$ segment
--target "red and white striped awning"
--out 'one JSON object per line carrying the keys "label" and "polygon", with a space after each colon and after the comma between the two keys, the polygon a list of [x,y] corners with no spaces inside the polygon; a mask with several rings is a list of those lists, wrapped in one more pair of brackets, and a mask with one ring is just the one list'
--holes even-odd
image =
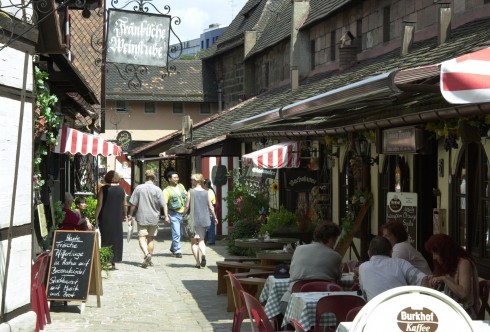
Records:
{"label": "red and white striped awning", "polygon": [[475,103],[490,102],[490,48],[486,48],[481,50],[458,57],[441,63],[440,87],[442,95],[449,103],[458,104]]}
{"label": "red and white striped awning", "polygon": [[268,147],[242,156],[242,162],[246,165],[269,169],[286,168],[298,168],[300,164],[300,159],[299,142],[282,142]]}
{"label": "red and white striped awning", "polygon": [[75,154],[79,153],[83,155],[90,154],[94,156],[101,155],[106,157],[112,155],[122,155],[122,150],[118,145],[106,141],[100,137],[96,137],[90,134],[84,133],[74,129],[63,126],[59,131],[56,143],[56,146],[52,152],[59,153],[66,153]]}

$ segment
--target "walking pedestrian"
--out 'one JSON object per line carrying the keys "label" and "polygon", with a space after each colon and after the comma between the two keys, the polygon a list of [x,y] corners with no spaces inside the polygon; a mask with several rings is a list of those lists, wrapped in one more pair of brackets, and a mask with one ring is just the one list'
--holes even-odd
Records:
{"label": "walking pedestrian", "polygon": [[[209,227],[206,233],[205,239],[205,243],[208,245],[213,245],[215,244],[216,236],[216,226],[215,221],[212,214],[210,212],[210,218],[211,222]],[[210,199],[216,213],[216,195],[211,183],[210,179],[205,179],[203,183],[203,188],[208,191],[209,196],[210,194]]]}
{"label": "walking pedestrian", "polygon": [[167,179],[169,184],[163,191],[165,201],[164,208],[165,222],[171,226],[172,240],[170,251],[178,258],[182,258],[182,254],[180,242],[181,238],[181,225],[187,199],[187,192],[182,184],[179,183],[179,177],[176,171],[170,171],[167,175]]}
{"label": "walking pedestrian", "polygon": [[119,185],[120,177],[118,173],[114,171],[108,171],[104,178],[105,184],[98,192],[96,210],[95,214],[96,218],[96,225],[100,228],[101,238],[101,247],[112,247],[113,256],[111,264],[113,270],[116,268],[114,263],[122,261],[123,244],[123,229],[122,222],[127,220],[127,206],[125,197],[126,195],[124,189]]}
{"label": "walking pedestrian", "polygon": [[[209,216],[212,215],[214,224],[218,222],[212,202],[212,196],[209,191],[203,188],[204,179],[201,173],[196,173],[191,176],[191,179],[193,187],[189,192],[189,199],[187,202],[184,213],[186,213],[190,210],[190,222],[194,229],[195,234],[191,241],[191,247],[193,255],[196,261],[196,268],[206,267],[206,247],[204,239],[207,230],[212,222]],[[201,253],[201,261],[199,258],[199,253]]]}
{"label": "walking pedestrian", "polygon": [[158,230],[158,223],[160,216],[160,211],[165,205],[162,190],[154,184],[156,178],[153,170],[147,170],[145,173],[145,178],[146,182],[137,186],[132,195],[129,201],[130,205],[130,209],[129,218],[130,222],[136,221],[138,225],[138,233],[139,245],[145,256],[141,267],[153,266],[151,259],[154,251],[154,237],[156,237]]}

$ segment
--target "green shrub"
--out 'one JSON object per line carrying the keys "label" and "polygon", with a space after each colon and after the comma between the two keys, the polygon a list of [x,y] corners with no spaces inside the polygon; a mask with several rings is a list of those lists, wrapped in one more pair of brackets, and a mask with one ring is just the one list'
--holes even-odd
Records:
{"label": "green shrub", "polygon": [[297,227],[297,218],[295,213],[291,212],[282,206],[280,206],[279,210],[271,210],[267,219],[266,223],[260,226],[260,234],[263,235],[267,233],[271,236],[277,231],[283,228]]}
{"label": "green shrub", "polygon": [[107,276],[109,276],[109,271],[112,265],[113,254],[112,247],[108,246],[104,247],[101,247],[99,250],[100,256],[100,260],[101,268],[105,271]]}
{"label": "green shrub", "polygon": [[234,223],[234,226],[228,238],[228,251],[231,255],[244,256],[255,256],[256,250],[251,248],[243,248],[235,246],[235,239],[239,239],[252,238],[256,236],[258,231],[260,227],[260,224],[254,221],[245,221],[239,220]]}

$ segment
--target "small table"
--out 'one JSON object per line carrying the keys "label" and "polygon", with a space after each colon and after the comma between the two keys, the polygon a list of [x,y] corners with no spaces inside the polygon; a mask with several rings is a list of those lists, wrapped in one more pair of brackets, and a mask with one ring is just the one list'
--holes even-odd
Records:
{"label": "small table", "polygon": [[256,253],[256,257],[261,260],[260,261],[260,265],[275,265],[282,262],[286,263],[290,263],[292,259],[293,253],[291,252],[285,252],[282,250],[263,250]]}
{"label": "small table", "polygon": [[[301,292],[292,294],[285,313],[282,325],[284,326],[289,323],[291,319],[297,320],[305,329],[309,329],[315,327],[315,317],[317,304],[320,298],[327,296],[343,295],[345,294],[358,296],[356,292],[350,292],[343,291],[341,292]],[[324,313],[321,318],[321,326],[336,326],[336,316],[332,313]]]}
{"label": "small table", "polygon": [[300,239],[290,238],[272,238],[268,240],[250,239],[236,239],[234,244],[238,247],[248,248],[263,249],[282,249],[286,245],[292,243],[296,243]]}
{"label": "small table", "polygon": [[269,276],[266,281],[260,295],[259,300],[262,303],[266,302],[264,309],[268,317],[271,318],[281,313],[280,306],[280,302],[283,295],[287,290],[289,286],[289,278],[276,278],[273,276]]}
{"label": "small table", "polygon": [[[286,292],[289,286],[290,278],[276,278],[271,275],[267,279],[260,295],[259,300],[262,303],[266,302],[264,308],[269,318],[271,318],[281,313],[280,308],[280,302],[282,297]],[[345,291],[350,291],[354,281],[353,275],[347,273],[343,273],[339,284],[343,287]],[[348,292],[349,294],[352,292]]]}

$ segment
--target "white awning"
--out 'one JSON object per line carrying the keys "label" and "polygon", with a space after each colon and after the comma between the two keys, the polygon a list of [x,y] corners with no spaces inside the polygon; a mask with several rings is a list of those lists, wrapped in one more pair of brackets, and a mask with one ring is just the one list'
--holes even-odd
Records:
{"label": "white awning", "polygon": [[103,138],[97,137],[90,134],[81,132],[77,130],[63,126],[59,131],[56,143],[56,146],[52,152],[59,153],[66,153],[75,154],[79,153],[83,155],[90,154],[94,156],[101,155],[105,157],[112,155],[122,155],[122,149],[117,145],[113,143],[105,141]]}
{"label": "white awning", "polygon": [[261,168],[271,169],[280,168],[298,168],[300,164],[300,159],[299,142],[283,142],[278,144],[259,150],[253,152],[242,156],[242,161],[245,165],[249,165]]}
{"label": "white awning", "polygon": [[449,102],[453,104],[482,103],[490,102],[490,48],[486,48],[481,50],[458,57],[441,63],[440,87],[443,97]]}

